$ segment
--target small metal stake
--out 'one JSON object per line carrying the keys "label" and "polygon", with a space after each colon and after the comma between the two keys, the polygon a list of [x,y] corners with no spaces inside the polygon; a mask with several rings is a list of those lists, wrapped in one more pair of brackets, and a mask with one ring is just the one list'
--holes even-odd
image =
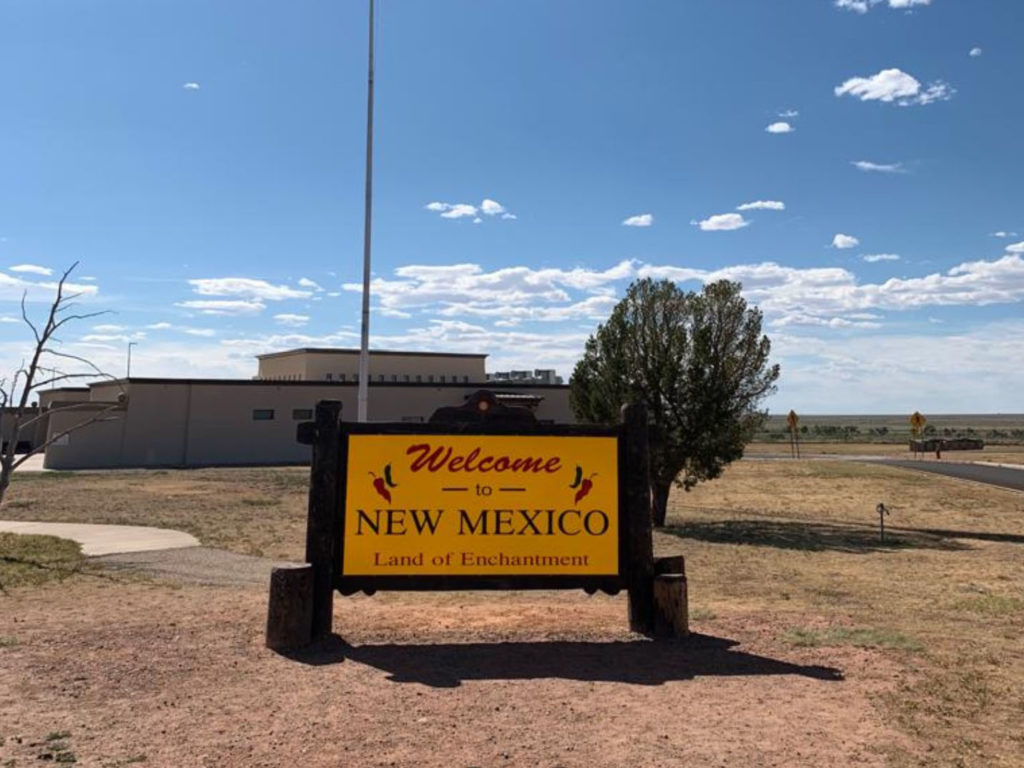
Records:
{"label": "small metal stake", "polygon": [[884,522],[885,516],[890,513],[889,509],[881,502],[879,502],[876,508],[876,510],[879,516],[880,532],[880,540],[883,544],[885,541],[885,533]]}

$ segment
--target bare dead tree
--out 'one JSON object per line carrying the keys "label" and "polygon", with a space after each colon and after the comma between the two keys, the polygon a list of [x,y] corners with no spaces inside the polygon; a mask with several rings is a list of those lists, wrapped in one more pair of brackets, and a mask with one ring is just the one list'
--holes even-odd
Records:
{"label": "bare dead tree", "polygon": [[[56,286],[56,294],[49,308],[45,323],[39,328],[30,317],[27,308],[27,292],[22,296],[21,305],[22,318],[32,332],[34,345],[27,363],[23,361],[10,378],[0,378],[0,434],[7,436],[7,441],[0,451],[0,504],[2,504],[15,470],[31,457],[76,431],[96,423],[113,419],[112,412],[122,407],[122,399],[98,408],[94,403],[75,403],[43,409],[28,409],[32,396],[44,387],[86,379],[115,379],[86,358],[60,350],[58,333],[69,323],[91,319],[108,313],[104,311],[81,313],[75,311],[80,293],[68,293],[68,279],[79,263],[75,263],[63,273]],[[22,437],[31,428],[35,428],[40,420],[49,418],[58,413],[78,410],[83,412],[81,419],[70,426],[48,436],[38,444],[33,443],[27,452],[20,455],[16,452]]]}

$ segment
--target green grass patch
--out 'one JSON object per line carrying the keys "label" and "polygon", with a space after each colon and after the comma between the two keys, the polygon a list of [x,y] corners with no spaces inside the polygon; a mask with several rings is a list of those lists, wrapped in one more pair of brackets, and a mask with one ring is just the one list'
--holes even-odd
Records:
{"label": "green grass patch", "polygon": [[1018,615],[1024,611],[1024,599],[1009,596],[991,595],[985,595],[974,598],[970,598],[959,601],[953,605],[958,610],[966,611],[989,616],[1001,616]]}
{"label": "green grass patch", "polygon": [[882,648],[911,651],[920,651],[924,649],[920,643],[895,631],[886,629],[836,627],[821,629],[793,628],[787,631],[783,640],[799,647],[813,647],[847,645],[859,647]]}
{"label": "green grass patch", "polygon": [[63,579],[81,571],[85,562],[78,544],[72,541],[51,536],[31,535],[21,535],[10,533],[0,533],[0,584],[4,589],[37,585],[56,579]]}

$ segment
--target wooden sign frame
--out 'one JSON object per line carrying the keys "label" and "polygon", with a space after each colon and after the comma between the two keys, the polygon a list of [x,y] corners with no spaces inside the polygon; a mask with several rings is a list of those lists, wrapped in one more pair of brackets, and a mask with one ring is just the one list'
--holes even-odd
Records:
{"label": "wooden sign frame", "polygon": [[[334,590],[346,596],[360,592],[371,595],[378,590],[493,590],[582,589],[591,594],[601,591],[614,595],[624,588],[628,592],[630,627],[648,635],[654,630],[654,568],[650,503],[647,411],[643,405],[623,406],[621,426],[544,425],[519,418],[499,419],[452,420],[442,424],[342,422],[340,401],[322,401],[316,406],[315,421],[299,425],[299,441],[313,446],[305,556],[313,571],[312,637],[327,636],[332,626]],[[343,575],[343,541],[349,437],[353,435],[391,435],[613,437],[618,440],[618,573],[613,575]]]}

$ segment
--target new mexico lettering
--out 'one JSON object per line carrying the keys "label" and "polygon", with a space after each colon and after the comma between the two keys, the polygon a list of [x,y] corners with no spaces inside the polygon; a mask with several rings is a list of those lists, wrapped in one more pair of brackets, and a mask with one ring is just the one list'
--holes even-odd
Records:
{"label": "new mexico lettering", "polygon": [[[585,512],[575,509],[557,511],[553,509],[483,509],[471,514],[467,509],[458,509],[458,535],[521,536],[525,535],[548,536],[560,535],[571,536],[581,535],[602,536],[610,529],[608,513],[596,509]],[[375,509],[372,514],[358,508],[357,515],[356,536],[371,532],[376,535],[403,536],[409,533],[434,535],[447,510],[389,509]]]}

